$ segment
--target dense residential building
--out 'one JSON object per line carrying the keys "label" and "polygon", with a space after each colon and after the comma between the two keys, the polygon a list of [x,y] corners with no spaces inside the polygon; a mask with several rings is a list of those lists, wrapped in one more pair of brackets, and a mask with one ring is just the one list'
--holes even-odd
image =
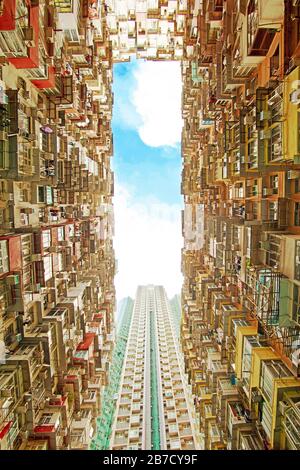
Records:
{"label": "dense residential building", "polygon": [[131,306],[131,318],[123,367],[120,382],[120,387],[116,402],[115,418],[112,424],[111,442],[110,446],[111,450],[140,449],[170,449],[174,450],[195,449],[199,447],[195,413],[190,387],[187,382],[183,360],[172,319],[171,305],[162,286],[140,286],[137,290],[135,301]]}
{"label": "dense residential building", "polygon": [[[300,449],[300,2],[294,0],[0,0],[0,450],[38,450],[103,448],[122,449]],[[114,147],[111,129],[113,62],[129,61],[132,55],[145,60],[181,60],[183,88],[182,95],[182,193],[184,197],[182,270],[184,277],[180,310],[178,296],[169,302],[163,287],[139,287],[135,302],[127,298],[115,340],[114,314],[115,306],[114,277],[116,266],[112,241],[114,226],[112,203],[115,181],[110,162]]]}
{"label": "dense residential building", "polygon": [[116,400],[120,391],[122,370],[126,354],[128,339],[130,333],[132,318],[134,301],[129,297],[123,299],[118,310],[119,316],[117,322],[117,329],[116,340],[113,352],[109,373],[108,383],[105,389],[102,402],[101,413],[97,420],[97,431],[91,444],[91,449],[98,450],[106,450],[110,448],[110,444],[112,431],[112,427],[115,416],[116,408]]}
{"label": "dense residential building", "polygon": [[113,56],[114,61],[128,61],[133,55],[140,59],[155,60],[179,60],[183,59],[184,41],[185,23],[187,11],[188,0],[107,0],[106,4],[107,24],[112,42]]}
{"label": "dense residential building", "polygon": [[300,298],[299,255],[300,239],[299,198],[300,194],[299,125],[299,81],[300,67],[299,1],[228,0],[191,2],[185,37],[186,55],[182,61],[184,126],[182,136],[183,174],[182,187],[185,203],[183,230],[185,245],[182,255],[183,285],[181,339],[186,366],[196,399],[203,449],[300,449]]}
{"label": "dense residential building", "polygon": [[112,152],[111,120],[112,110],[112,53],[108,38],[103,6],[99,1],[95,10],[87,9],[87,2],[51,0],[1,0],[0,7],[0,271],[0,450],[25,449],[88,449],[96,428],[96,419],[100,414],[103,389],[107,380],[114,338],[114,279],[115,265],[112,243],[113,227],[112,201],[114,176],[109,165]]}

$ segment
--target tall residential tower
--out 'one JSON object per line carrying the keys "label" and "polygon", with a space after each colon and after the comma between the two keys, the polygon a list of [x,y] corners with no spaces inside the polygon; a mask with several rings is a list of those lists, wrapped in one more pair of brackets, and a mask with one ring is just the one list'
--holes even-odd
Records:
{"label": "tall residential tower", "polygon": [[198,447],[196,431],[196,419],[191,394],[183,368],[183,364],[172,320],[171,307],[163,286],[139,286],[135,301],[120,385],[119,396],[117,401],[115,418],[112,429],[111,446],[112,450],[129,449],[194,449]]}

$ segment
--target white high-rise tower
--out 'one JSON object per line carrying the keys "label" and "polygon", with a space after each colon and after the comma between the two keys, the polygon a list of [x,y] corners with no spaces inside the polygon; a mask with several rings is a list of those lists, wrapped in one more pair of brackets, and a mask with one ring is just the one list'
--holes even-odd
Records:
{"label": "white high-rise tower", "polygon": [[138,286],[133,312],[122,375],[111,439],[111,446],[112,450],[123,449],[198,449],[198,441],[196,419],[191,393],[183,367],[183,363],[170,304],[163,286]]}

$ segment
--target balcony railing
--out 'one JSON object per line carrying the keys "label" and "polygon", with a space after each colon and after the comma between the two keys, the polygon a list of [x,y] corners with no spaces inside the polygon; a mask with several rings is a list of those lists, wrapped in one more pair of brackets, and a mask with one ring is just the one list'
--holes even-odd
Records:
{"label": "balcony railing", "polygon": [[271,24],[269,29],[259,26],[259,21],[258,0],[251,0],[248,6],[247,25],[247,37],[248,55],[257,56],[265,56],[268,52],[272,42],[275,35],[275,31]]}

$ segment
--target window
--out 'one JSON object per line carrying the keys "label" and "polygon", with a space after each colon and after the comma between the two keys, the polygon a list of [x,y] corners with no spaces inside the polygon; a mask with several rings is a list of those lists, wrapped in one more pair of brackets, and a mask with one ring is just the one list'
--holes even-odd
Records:
{"label": "window", "polygon": [[8,141],[0,140],[0,169],[5,169],[9,168],[9,145]]}
{"label": "window", "polygon": [[5,273],[9,271],[9,267],[8,248],[8,244],[7,240],[1,240],[0,243],[0,274]]}
{"label": "window", "polygon": [[45,190],[44,186],[38,186],[38,203],[44,203],[45,201]]}
{"label": "window", "polygon": [[53,415],[49,413],[50,414],[43,414],[40,421],[39,425],[43,425],[48,424],[51,422],[52,418]]}
{"label": "window", "polygon": [[261,422],[262,426],[264,429],[268,438],[270,439],[271,438],[272,420],[272,414],[270,410],[268,405],[265,403],[263,403],[262,408],[262,417]]}
{"label": "window", "polygon": [[294,218],[294,225],[296,226],[300,226],[300,203],[298,202],[295,203]]}
{"label": "window", "polygon": [[9,303],[9,295],[6,282],[4,280],[0,280],[0,315],[5,313],[7,307]]}
{"label": "window", "polygon": [[32,268],[31,264],[27,264],[23,269],[23,282],[24,290],[26,291],[30,291],[30,286],[32,282],[33,273],[32,272]]}
{"label": "window", "polygon": [[274,380],[281,377],[287,377],[291,375],[291,374],[285,365],[279,360],[275,361],[274,359],[269,361],[263,361],[262,363],[260,381],[260,386],[265,397],[270,403],[272,403],[273,397]]}
{"label": "window", "polygon": [[300,281],[300,241],[296,241],[295,258],[295,279]]}
{"label": "window", "polygon": [[278,219],[278,203],[277,201],[275,202],[271,202],[269,206],[269,219],[272,221],[277,221]]}
{"label": "window", "polygon": [[44,230],[42,233],[42,242],[43,248],[49,248],[51,244],[51,235],[50,230]]}
{"label": "window", "polygon": [[44,265],[45,281],[47,281],[52,278],[53,273],[52,272],[52,260],[51,255],[44,257]]}
{"label": "window", "polygon": [[58,236],[58,241],[63,241],[64,239],[64,227],[62,226],[60,227],[58,227],[57,238]]}
{"label": "window", "polygon": [[293,290],[293,307],[292,314],[293,320],[295,320],[298,324],[300,321],[300,290],[299,286],[295,284]]}
{"label": "window", "polygon": [[245,337],[244,342],[243,352],[242,367],[242,375],[243,379],[248,386],[249,382],[251,374],[251,366],[252,348],[255,347],[259,346],[259,344],[255,336],[251,337]]}
{"label": "window", "polygon": [[68,41],[71,42],[79,42],[79,37],[77,29],[67,29],[69,30],[65,30],[65,35]]}
{"label": "window", "polygon": [[73,9],[73,0],[54,0],[54,3],[59,13],[72,13]]}
{"label": "window", "polygon": [[278,194],[278,187],[279,179],[278,175],[273,175],[271,176],[270,177],[270,185],[273,191],[273,194]]}

